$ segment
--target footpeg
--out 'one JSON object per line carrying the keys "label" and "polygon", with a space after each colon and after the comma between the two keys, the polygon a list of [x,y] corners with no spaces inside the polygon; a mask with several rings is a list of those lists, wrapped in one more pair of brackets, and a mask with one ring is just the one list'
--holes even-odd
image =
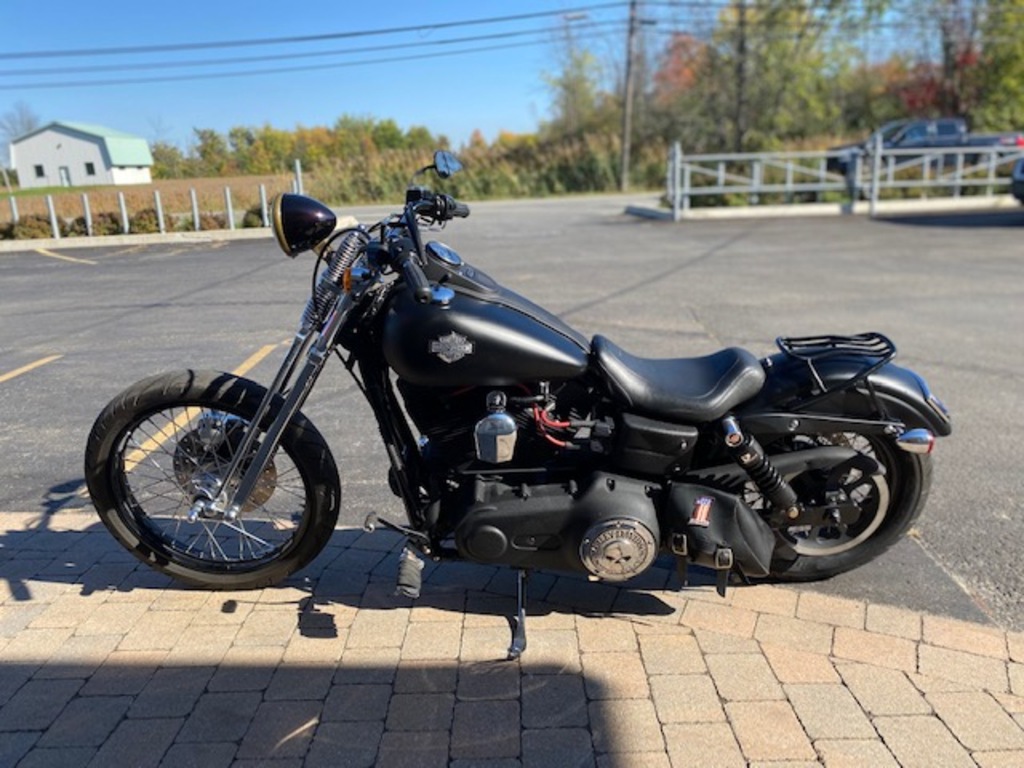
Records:
{"label": "footpeg", "polygon": [[408,545],[402,551],[399,560],[395,595],[416,599],[420,596],[422,585],[422,572],[425,564]]}
{"label": "footpeg", "polygon": [[369,533],[373,533],[380,527],[402,535],[408,539],[414,542],[418,549],[430,555],[430,540],[427,535],[419,531],[400,525],[379,517],[373,512],[366,517],[363,527],[364,532]]}

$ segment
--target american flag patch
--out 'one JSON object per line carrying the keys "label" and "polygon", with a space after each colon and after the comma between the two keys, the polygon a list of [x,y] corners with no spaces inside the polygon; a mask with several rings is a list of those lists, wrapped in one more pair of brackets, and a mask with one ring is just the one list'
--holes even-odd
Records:
{"label": "american flag patch", "polygon": [[711,511],[714,501],[711,497],[703,496],[696,500],[689,520],[689,524],[704,527],[710,526],[710,517]]}

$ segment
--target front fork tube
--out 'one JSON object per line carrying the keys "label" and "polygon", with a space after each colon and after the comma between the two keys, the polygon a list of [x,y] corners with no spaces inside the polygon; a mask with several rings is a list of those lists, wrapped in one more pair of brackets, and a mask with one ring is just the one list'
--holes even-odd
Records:
{"label": "front fork tube", "polygon": [[[227,520],[235,519],[253,491],[260,477],[276,450],[286,427],[302,407],[325,364],[338,333],[351,309],[351,297],[346,295],[330,316],[318,336],[313,335],[310,329],[303,327],[297,332],[287,355],[259,406],[230,465],[221,480],[216,498],[197,497],[189,513],[189,519],[193,520],[208,511],[220,511]],[[247,457],[251,455],[259,437],[259,426],[269,412],[274,400],[280,396],[285,396],[283,404],[261,440],[252,461],[247,464],[229,501],[226,496]],[[305,363],[298,369],[299,361],[304,355]]]}

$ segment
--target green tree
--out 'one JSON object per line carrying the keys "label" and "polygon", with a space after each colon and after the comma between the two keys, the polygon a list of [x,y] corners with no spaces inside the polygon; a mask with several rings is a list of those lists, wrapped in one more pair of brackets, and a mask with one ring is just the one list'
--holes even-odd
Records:
{"label": "green tree", "polygon": [[194,129],[196,144],[194,150],[198,160],[197,165],[197,172],[202,176],[219,176],[226,175],[234,170],[234,166],[228,144],[224,136],[212,129],[202,128]]}
{"label": "green tree", "polygon": [[379,150],[394,149],[401,149],[406,147],[406,143],[405,136],[401,129],[393,119],[385,119],[374,123],[371,131],[371,135],[375,148]]}
{"label": "green tree", "polygon": [[153,178],[160,179],[181,178],[187,174],[187,164],[185,156],[177,146],[164,141],[156,141],[151,146],[151,152],[154,163],[152,169]]}
{"label": "green tree", "polygon": [[552,118],[541,125],[541,134],[550,138],[580,137],[587,133],[613,131],[617,130],[620,112],[617,101],[602,85],[604,71],[597,57],[590,51],[577,45],[568,29],[560,58],[561,69],[556,73],[545,72],[541,77],[551,94]]}
{"label": "green tree", "polygon": [[662,124],[687,141],[688,151],[715,150],[750,151],[841,130],[844,105],[841,83],[843,74],[852,70],[849,64],[851,48],[842,43],[851,28],[880,12],[880,5],[873,0],[863,3],[846,0],[734,0],[719,13],[712,36],[706,41],[682,35],[672,39],[654,76],[654,105]]}
{"label": "green tree", "polygon": [[1024,0],[1001,0],[989,3],[982,28],[982,45],[978,70],[979,104],[972,114],[974,128],[980,130],[1004,131],[1024,129],[1024,37],[1021,33],[1024,22]]}
{"label": "green tree", "polygon": [[293,133],[265,124],[254,131],[255,141],[252,151],[252,173],[283,173],[291,170],[295,157],[295,137]]}
{"label": "green tree", "polygon": [[411,126],[406,132],[406,145],[410,150],[425,151],[429,151],[440,147],[441,145],[439,140],[435,138],[427,128],[423,126]]}
{"label": "green tree", "polygon": [[237,126],[231,128],[228,133],[228,142],[235,165],[241,173],[246,174],[259,173],[260,171],[254,170],[254,148],[257,142],[254,131],[247,127]]}

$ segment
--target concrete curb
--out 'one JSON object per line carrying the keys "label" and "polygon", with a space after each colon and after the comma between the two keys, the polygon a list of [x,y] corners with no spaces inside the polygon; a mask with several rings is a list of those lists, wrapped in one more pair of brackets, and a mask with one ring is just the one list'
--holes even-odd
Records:
{"label": "concrete curb", "polygon": [[[690,208],[679,221],[748,218],[770,218],[857,215],[867,216],[870,212],[870,203],[865,200],[854,203],[806,203],[778,205]],[[990,197],[976,197],[878,201],[875,212],[880,215],[898,215],[924,213],[944,213],[1019,208],[1020,204],[1010,194]],[[673,221],[672,210],[656,205],[629,205],[626,209],[627,214],[656,220]]]}
{"label": "concrete curb", "polygon": [[[273,240],[272,229],[262,227],[230,230],[206,230],[198,232],[173,232],[161,234],[128,234],[88,237],[73,237],[24,240],[0,240],[0,253],[28,251],[37,249],[60,250],[166,244],[195,244],[242,240]],[[339,228],[354,226],[359,222],[352,216],[339,216],[338,223]]]}

